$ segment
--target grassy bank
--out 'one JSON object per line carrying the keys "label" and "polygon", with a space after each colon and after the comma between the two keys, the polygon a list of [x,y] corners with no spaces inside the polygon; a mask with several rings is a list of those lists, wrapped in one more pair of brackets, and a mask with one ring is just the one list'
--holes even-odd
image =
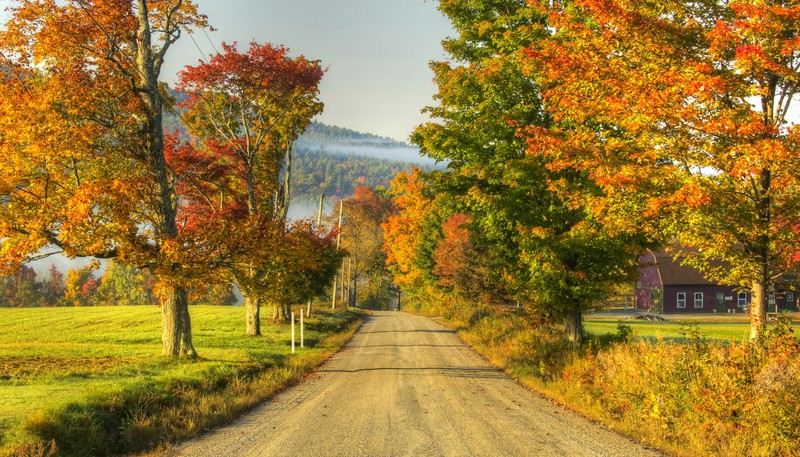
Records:
{"label": "grassy bank", "polygon": [[562,343],[560,329],[520,310],[494,309],[464,313],[463,309],[455,313],[445,313],[445,321],[458,331],[461,338],[522,383],[566,406],[646,444],[680,456],[708,455],[741,456],[800,455],[800,346],[800,342],[787,321],[770,325],[767,337],[756,343],[744,342],[740,333],[742,322],[707,319],[690,322],[634,322],[620,327],[616,321],[587,322],[587,327],[595,332],[582,347],[576,349]]}
{"label": "grassy bank", "polygon": [[306,348],[290,354],[290,329],[288,325],[264,324],[262,337],[254,338],[244,336],[244,310],[239,307],[191,307],[195,346],[200,356],[197,360],[176,360],[160,356],[160,310],[156,307],[97,307],[86,308],[0,309],[0,455],[25,455],[46,443],[55,442],[60,455],[109,455],[143,451],[167,442],[194,436],[203,430],[224,423],[293,382],[339,349],[351,336],[360,320],[359,313],[317,310],[313,318],[306,321]]}

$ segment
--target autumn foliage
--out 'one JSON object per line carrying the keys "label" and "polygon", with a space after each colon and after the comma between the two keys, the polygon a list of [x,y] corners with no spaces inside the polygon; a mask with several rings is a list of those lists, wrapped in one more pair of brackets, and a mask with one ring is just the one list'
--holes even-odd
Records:
{"label": "autumn foliage", "polygon": [[[18,0],[10,9],[11,16],[0,34],[0,64],[4,81],[0,88],[0,154],[4,156],[0,184],[4,204],[0,207],[0,264],[8,272],[35,256],[58,252],[70,257],[112,258],[127,265],[147,269],[155,279],[155,292],[161,301],[164,355],[195,357],[188,306],[189,291],[228,281],[231,270],[263,291],[277,273],[326,269],[314,262],[335,260],[316,252],[330,246],[330,237],[304,228],[285,227],[292,143],[323,106],[316,98],[323,71],[318,62],[290,57],[286,47],[251,43],[248,53],[239,53],[235,44],[222,46],[222,52],[182,72],[179,87],[186,95],[177,108],[159,78],[168,50],[182,35],[208,26],[207,20],[189,0],[84,1]],[[178,109],[193,138],[163,132],[164,110]],[[95,294],[98,285],[89,278],[69,286],[69,299],[77,302]],[[304,255],[308,263],[299,266]]]}
{"label": "autumn foliage", "polygon": [[[527,128],[529,154],[553,158],[551,167],[574,167],[585,171],[606,195],[595,211],[622,231],[642,227],[665,240],[676,239],[696,249],[687,254],[688,260],[714,280],[752,290],[752,337],[764,331],[767,295],[776,277],[794,271],[799,232],[794,221],[798,208],[798,129],[786,118],[800,88],[798,26],[799,9],[790,2],[664,2],[656,3],[604,0],[536,6],[546,17],[553,33],[526,48],[526,70],[540,82],[542,98],[553,124],[547,129],[534,126]],[[714,267],[722,259],[733,268],[722,270]]]}

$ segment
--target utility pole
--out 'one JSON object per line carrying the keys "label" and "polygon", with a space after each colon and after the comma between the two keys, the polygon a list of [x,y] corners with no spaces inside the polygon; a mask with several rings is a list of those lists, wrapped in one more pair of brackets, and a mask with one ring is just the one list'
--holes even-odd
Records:
{"label": "utility pole", "polygon": [[[343,221],[343,200],[340,200],[340,207],[338,223],[337,241],[336,246],[337,252],[339,251],[340,247],[341,233],[341,229]],[[332,309],[335,310],[336,305],[337,285],[338,275],[336,275],[333,282],[332,297]]]}
{"label": "utility pole", "polygon": [[[318,215],[316,225],[316,229],[318,233],[321,229],[321,224],[323,207],[325,194],[324,192],[320,194],[318,210]],[[313,297],[309,299],[307,305],[306,317],[311,317],[312,303],[314,299]]]}
{"label": "utility pole", "polygon": [[351,306],[352,302],[351,303],[352,274],[352,258],[350,255],[348,258],[348,262],[347,285],[347,307]]}
{"label": "utility pole", "polygon": [[317,227],[318,231],[321,224],[322,214],[323,210],[323,206],[325,194],[324,192],[320,194],[320,196],[318,210]]}

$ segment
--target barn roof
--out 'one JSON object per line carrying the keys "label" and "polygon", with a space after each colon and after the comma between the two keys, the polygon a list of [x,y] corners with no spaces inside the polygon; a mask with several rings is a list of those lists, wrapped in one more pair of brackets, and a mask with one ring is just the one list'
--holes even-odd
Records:
{"label": "barn roof", "polygon": [[691,266],[681,264],[679,260],[675,259],[673,254],[663,251],[652,252],[656,260],[656,265],[658,269],[661,279],[663,285],[716,285],[716,283],[706,279],[700,271]]}

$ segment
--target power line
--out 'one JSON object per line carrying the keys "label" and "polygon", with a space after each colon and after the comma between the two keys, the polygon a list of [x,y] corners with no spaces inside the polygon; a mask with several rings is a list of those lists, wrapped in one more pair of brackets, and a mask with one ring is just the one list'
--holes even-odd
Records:
{"label": "power line", "polygon": [[205,28],[202,28],[203,32],[214,50],[217,54],[220,54],[219,50],[218,50],[213,41],[212,41]]}
{"label": "power line", "polygon": [[201,48],[197,42],[194,38],[192,33],[188,33],[189,36],[197,49],[201,55],[201,60],[206,63],[208,63],[206,57]]}

